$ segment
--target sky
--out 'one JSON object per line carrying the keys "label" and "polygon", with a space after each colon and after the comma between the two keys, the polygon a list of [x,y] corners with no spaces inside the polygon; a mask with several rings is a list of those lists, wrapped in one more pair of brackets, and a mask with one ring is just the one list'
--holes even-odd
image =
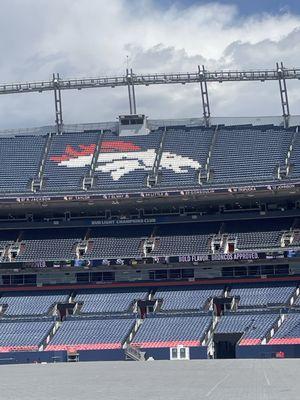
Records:
{"label": "sky", "polygon": [[[59,72],[63,78],[118,75],[124,74],[127,64],[135,73],[196,71],[199,64],[204,64],[207,70],[274,68],[277,60],[290,67],[300,67],[300,0],[222,0],[218,1],[194,0],[54,0],[1,0],[0,49],[2,55],[0,65],[0,82],[7,83],[50,79],[53,72]],[[278,82],[255,83],[243,82],[234,84],[209,84],[209,92],[212,116],[234,116],[281,115],[281,109]],[[63,91],[63,110],[65,123],[75,123],[113,121],[117,116],[128,112],[127,88]],[[153,118],[172,118],[199,117],[202,113],[199,86],[195,85],[180,86],[136,87],[137,111]],[[54,123],[54,102],[53,93],[32,94],[0,96],[0,129],[42,126]],[[300,114],[300,82],[288,81],[288,88],[291,114]]]}
{"label": "sky", "polygon": [[[229,0],[223,0],[218,3],[228,5],[233,4],[237,6],[239,15],[250,15],[262,13],[270,13],[272,14],[288,12],[293,13],[300,13],[300,4],[299,0],[292,0],[288,1],[280,0],[239,0],[235,1]],[[206,4],[213,3],[213,1],[196,0],[183,0],[177,3],[178,4],[185,7],[195,4],[200,5]],[[171,0],[157,0],[156,4],[166,8],[170,7],[175,2]]]}

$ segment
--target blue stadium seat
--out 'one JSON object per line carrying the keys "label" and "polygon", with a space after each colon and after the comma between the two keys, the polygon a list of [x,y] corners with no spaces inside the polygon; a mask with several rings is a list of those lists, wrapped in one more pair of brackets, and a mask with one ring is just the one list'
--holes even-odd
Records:
{"label": "blue stadium seat", "polygon": [[45,351],[64,350],[72,349],[81,350],[87,350],[120,349],[133,328],[135,324],[135,319],[131,318],[105,319],[89,318],[71,318],[63,322],[61,326],[48,345]]}
{"label": "blue stadium seat", "polygon": [[40,293],[42,294],[23,295],[19,295],[5,294],[0,297],[0,306],[4,306],[7,307],[5,311],[5,316],[14,316],[37,315],[45,315],[50,311],[51,307],[58,303],[64,303],[68,302],[69,297],[67,294],[51,293]]}
{"label": "blue stadium seat", "polygon": [[221,317],[218,323],[214,332],[216,334],[229,334],[238,333],[242,334],[241,342],[240,340],[239,345],[254,345],[261,344],[262,340],[268,335],[273,326],[279,319],[279,314],[270,314],[253,313],[249,314],[226,315]]}
{"label": "blue stadium seat", "polygon": [[272,306],[280,306],[289,305],[289,301],[297,288],[294,286],[280,286],[276,287],[257,287],[239,288],[235,288],[231,289],[230,294],[232,296],[239,296],[240,299],[238,304],[239,308],[257,307]]}
{"label": "blue stadium seat", "polygon": [[[44,174],[43,192],[60,192],[72,190],[77,191],[83,189],[83,178],[89,171],[93,153],[100,133],[92,132],[86,132],[84,133],[64,133],[63,135],[53,136],[48,156],[46,160]],[[83,155],[89,159],[86,165],[76,164],[79,154]],[[70,167],[62,162],[69,159],[69,157],[74,157],[74,165]]]}
{"label": "blue stadium seat", "polygon": [[19,351],[37,351],[50,332],[53,328],[54,324],[53,320],[35,320],[19,321],[15,320],[5,321],[0,321],[0,352]]}
{"label": "blue stadium seat", "polygon": [[0,158],[1,162],[0,175],[0,193],[4,194],[21,193],[29,193],[31,181],[38,173],[39,167],[43,154],[44,147],[46,143],[46,136],[15,136],[15,137],[0,138]]}
{"label": "blue stadium seat", "polygon": [[300,317],[299,313],[291,313],[286,315],[282,323],[279,328],[275,333],[268,343],[269,344],[300,344]]}
{"label": "blue stadium seat", "polygon": [[235,127],[233,128],[228,127],[220,129],[217,134],[217,138],[212,152],[211,167],[213,171],[213,184],[231,185],[232,184],[250,184],[255,182],[276,181],[276,167],[279,165],[284,165],[285,160],[292,137],[292,132],[278,129],[272,129],[262,130],[258,127],[248,129]]}
{"label": "blue stadium seat", "polygon": [[139,299],[144,300],[148,292],[147,290],[142,291],[118,292],[85,293],[85,292],[76,294],[75,302],[82,302],[83,304],[82,308],[80,309],[81,313],[121,313],[128,312],[134,301]]}
{"label": "blue stadium seat", "polygon": [[181,345],[192,347],[201,345],[203,340],[211,325],[212,321],[211,316],[204,315],[202,316],[197,315],[193,316],[188,316],[182,315],[180,316],[175,316],[146,318],[134,338],[131,344],[134,346],[142,348],[148,348],[171,347]]}
{"label": "blue stadium seat", "polygon": [[223,291],[222,289],[184,289],[176,290],[160,290],[156,291],[154,298],[158,299],[163,299],[161,311],[189,310],[199,310],[203,309],[207,302],[209,298],[217,297],[222,295]]}

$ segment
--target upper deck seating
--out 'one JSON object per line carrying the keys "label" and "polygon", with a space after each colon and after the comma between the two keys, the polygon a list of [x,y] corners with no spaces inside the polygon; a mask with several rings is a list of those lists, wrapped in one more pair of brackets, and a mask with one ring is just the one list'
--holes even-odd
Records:
{"label": "upper deck seating", "polygon": [[32,180],[36,175],[38,173],[40,161],[41,161],[46,140],[46,136],[18,136],[14,137],[0,138],[0,158],[1,162],[0,175],[0,193],[4,194],[15,193],[23,193],[30,192],[30,185]]}
{"label": "upper deck seating", "polygon": [[156,156],[161,140],[162,132],[158,130],[143,136],[123,137],[119,137],[116,133],[110,132],[105,132],[102,138],[101,149],[95,171],[97,189],[120,189],[124,188],[131,189],[139,189],[147,187],[147,177],[153,168]]}
{"label": "upper deck seating", "polygon": [[53,136],[48,156],[45,165],[43,191],[46,192],[78,191],[83,189],[83,178],[88,173],[96,145],[100,134],[96,132],[85,132],[83,133],[65,133],[61,135]]}
{"label": "upper deck seating", "polygon": [[211,162],[211,167],[213,171],[213,179],[212,184],[221,184],[225,185],[236,184],[250,184],[255,182],[274,181],[276,178],[276,168],[279,164],[284,165],[285,160],[292,137],[292,131],[278,128],[262,129],[258,127],[245,128],[233,127],[221,128],[217,135],[216,141],[213,148]]}
{"label": "upper deck seating", "polygon": [[[163,152],[159,170],[161,174],[161,178],[159,186],[164,187],[175,186],[193,186],[198,185],[199,180],[198,178],[200,167],[204,168],[206,163],[214,130],[200,127],[195,128],[181,127],[168,127],[165,136],[163,148]],[[165,168],[165,166],[168,162],[174,166],[171,169]]]}
{"label": "upper deck seating", "polygon": [[[133,191],[148,190],[147,177],[158,167],[158,180],[154,188],[199,188],[199,175],[200,169],[204,177],[208,171],[211,178],[204,187],[218,186],[247,185],[278,181],[277,174],[279,166],[284,166],[295,128],[285,130],[279,127],[266,127],[244,126],[211,128],[182,126],[168,126],[165,131],[161,128],[140,136],[121,136],[109,130],[102,132],[65,133],[52,136],[43,171],[42,194],[53,193],[79,194],[86,193],[83,186],[84,177],[89,175],[94,154],[99,145],[99,155],[95,163],[93,191],[115,192],[120,190]],[[0,138],[0,157],[2,164],[0,175],[0,194],[27,194],[31,192],[31,181],[38,174],[47,141],[47,135],[37,135]],[[298,160],[300,139],[297,135],[291,155],[291,178],[298,178],[300,169]],[[158,166],[154,162],[159,161]]]}
{"label": "upper deck seating", "polygon": [[291,153],[291,154],[290,162],[292,166],[291,173],[292,171],[291,176],[293,178],[299,178],[300,176],[300,135],[299,131],[296,135],[296,138],[293,145],[293,149]]}

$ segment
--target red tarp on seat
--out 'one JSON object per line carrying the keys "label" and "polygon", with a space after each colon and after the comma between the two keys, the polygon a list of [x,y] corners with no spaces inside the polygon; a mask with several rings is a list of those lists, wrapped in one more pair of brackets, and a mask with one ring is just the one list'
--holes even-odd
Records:
{"label": "red tarp on seat", "polygon": [[114,349],[118,349],[122,348],[122,344],[120,343],[94,343],[90,344],[78,344],[66,345],[68,344],[53,345],[49,344],[46,348],[45,351],[58,351],[65,350],[69,351],[69,349],[78,351],[79,350],[97,350]]}
{"label": "red tarp on seat", "polygon": [[38,351],[38,346],[0,346],[0,353],[5,352],[23,351]]}
{"label": "red tarp on seat", "polygon": [[151,342],[134,342],[130,345],[141,348],[159,348],[170,347],[168,348],[175,347],[180,346],[180,345],[188,347],[196,347],[201,346],[201,342],[198,340],[193,340],[189,341],[171,341]]}
{"label": "red tarp on seat", "polygon": [[300,344],[300,338],[272,338],[268,343],[269,345],[284,344]]}
{"label": "red tarp on seat", "polygon": [[247,346],[256,345],[262,344],[261,343],[261,339],[255,338],[244,338],[246,339],[241,339],[241,342],[240,340],[239,345]]}

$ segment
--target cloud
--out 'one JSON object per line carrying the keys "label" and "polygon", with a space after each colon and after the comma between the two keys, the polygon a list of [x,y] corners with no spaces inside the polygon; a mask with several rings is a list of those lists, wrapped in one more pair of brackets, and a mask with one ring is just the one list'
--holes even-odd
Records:
{"label": "cloud", "polygon": [[[0,41],[2,60],[0,67],[1,80],[5,82],[50,79],[53,72],[59,72],[63,77],[108,75],[123,74],[127,64],[127,57],[135,72],[188,71],[196,70],[198,64],[204,64],[208,69],[273,68],[276,61],[282,61],[289,66],[297,66],[300,49],[300,17],[286,12],[275,14],[263,14],[244,17],[240,16],[236,5],[226,5],[216,2],[186,7],[177,4],[165,9],[160,8],[151,0],[54,0],[2,0],[1,37],[7,39]],[[278,86],[276,82],[261,84],[251,83],[229,84],[214,84],[209,86],[212,115],[272,115],[281,113]],[[106,90],[97,89],[88,91],[63,93],[64,121],[68,123],[114,120],[117,115],[128,110],[127,95],[125,87]],[[201,115],[201,105],[198,85],[136,88],[138,111],[144,112],[152,118],[188,117]],[[47,125],[54,122],[54,103],[52,94],[2,96],[0,100],[0,128]],[[297,113],[299,107],[298,82],[288,82],[291,104],[291,112]]]}

